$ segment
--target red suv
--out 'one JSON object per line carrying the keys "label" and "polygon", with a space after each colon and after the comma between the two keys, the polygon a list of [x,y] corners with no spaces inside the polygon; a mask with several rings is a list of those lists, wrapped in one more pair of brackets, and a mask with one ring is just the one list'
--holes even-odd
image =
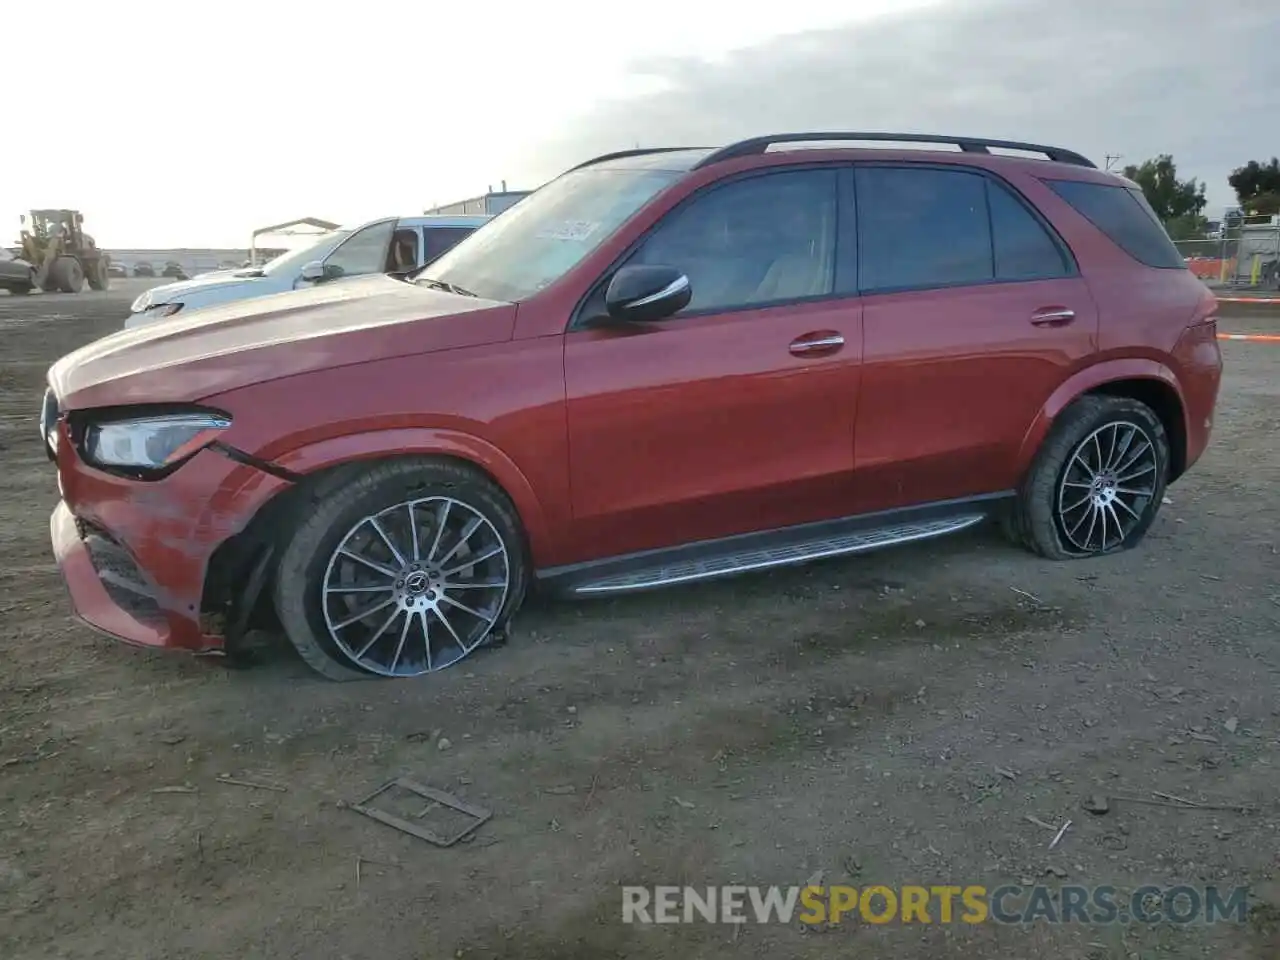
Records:
{"label": "red suv", "polygon": [[1015,541],[1050,559],[1098,556],[1135,545],[1146,533],[1170,484],[1206,449],[1221,375],[1213,295],[1189,271],[1135,185],[1066,150],[1021,143],[894,134],[817,134],[759,137],[719,149],[634,150],[601,157],[563,173],[423,269],[227,305],[103,338],[53,365],[41,423],[63,496],[51,520],[53,546],[80,620],[134,644],[234,653],[248,626],[276,618],[306,661],[329,678],[420,675],[449,665],[498,638],[532,586],[588,597],[696,581],[943,535],[997,516]]}

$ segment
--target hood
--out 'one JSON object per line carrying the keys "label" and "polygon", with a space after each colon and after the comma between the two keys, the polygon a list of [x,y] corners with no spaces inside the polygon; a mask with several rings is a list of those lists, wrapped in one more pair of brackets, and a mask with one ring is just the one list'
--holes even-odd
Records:
{"label": "hood", "polygon": [[228,270],[214,273],[203,274],[189,279],[161,285],[149,289],[138,299],[149,306],[172,302],[190,294],[216,288],[220,289],[247,286],[265,281],[270,282],[272,278],[256,276],[238,276]]}
{"label": "hood", "polygon": [[[381,274],[204,308],[196,313],[114,333],[64,356],[50,368],[48,379],[64,410],[124,404],[192,402],[243,386],[337,366],[510,339],[514,328],[515,305],[453,294],[396,280]],[[465,315],[465,322],[449,323],[448,319]]]}

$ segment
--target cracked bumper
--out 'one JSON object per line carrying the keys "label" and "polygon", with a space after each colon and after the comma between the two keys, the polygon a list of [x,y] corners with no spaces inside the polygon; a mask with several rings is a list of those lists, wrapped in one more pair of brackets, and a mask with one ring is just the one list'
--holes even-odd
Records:
{"label": "cracked bumper", "polygon": [[58,447],[59,486],[63,496],[49,520],[52,548],[77,619],[99,632],[133,645],[208,653],[222,649],[225,639],[204,624],[201,607],[209,561],[218,546],[244,528],[258,509],[286,483],[251,466],[240,464],[212,450],[203,450],[167,478],[146,483],[103,473],[81,462],[64,434]]}

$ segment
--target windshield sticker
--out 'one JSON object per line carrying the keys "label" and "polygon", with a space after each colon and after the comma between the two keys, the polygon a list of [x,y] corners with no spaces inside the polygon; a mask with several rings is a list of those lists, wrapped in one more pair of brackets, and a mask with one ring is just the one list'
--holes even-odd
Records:
{"label": "windshield sticker", "polygon": [[543,239],[573,241],[584,241],[599,228],[600,224],[595,221],[577,220],[575,221],[566,221],[546,227],[537,234],[537,239]]}

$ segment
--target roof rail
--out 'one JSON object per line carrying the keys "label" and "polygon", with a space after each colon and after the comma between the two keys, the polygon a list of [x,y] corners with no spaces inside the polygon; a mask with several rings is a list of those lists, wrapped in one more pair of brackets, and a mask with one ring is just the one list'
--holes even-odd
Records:
{"label": "roof rail", "polygon": [[959,146],[962,152],[989,154],[992,147],[1042,153],[1050,160],[1081,166],[1096,168],[1096,164],[1078,153],[1061,148],[1030,143],[980,138],[906,133],[866,132],[815,132],[761,136],[743,140],[723,147],[705,157],[694,166],[695,170],[726,160],[761,154],[774,144],[829,141],[877,141],[952,144]]}
{"label": "roof rail", "polygon": [[694,148],[682,147],[657,147],[655,148],[640,148],[618,151],[598,156],[572,167],[568,172],[612,160],[646,155],[680,151]]}

